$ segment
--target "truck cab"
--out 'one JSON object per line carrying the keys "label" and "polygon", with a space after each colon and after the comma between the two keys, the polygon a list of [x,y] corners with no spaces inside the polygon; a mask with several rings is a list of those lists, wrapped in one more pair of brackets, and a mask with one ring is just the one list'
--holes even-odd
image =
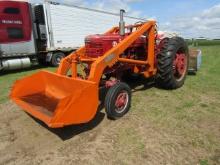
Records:
{"label": "truck cab", "polygon": [[29,3],[27,2],[5,1],[0,1],[0,69],[10,70],[15,69],[29,67],[33,58],[29,57],[36,55],[36,50],[34,37],[32,20],[31,7]]}
{"label": "truck cab", "polygon": [[58,66],[60,61],[66,54],[59,50],[55,49],[52,43],[53,37],[51,29],[49,29],[50,21],[50,17],[47,12],[48,6],[47,8],[48,3],[38,4],[31,4],[27,2],[21,1],[0,1],[0,70],[12,70],[26,68],[39,63],[50,63],[54,66]]}

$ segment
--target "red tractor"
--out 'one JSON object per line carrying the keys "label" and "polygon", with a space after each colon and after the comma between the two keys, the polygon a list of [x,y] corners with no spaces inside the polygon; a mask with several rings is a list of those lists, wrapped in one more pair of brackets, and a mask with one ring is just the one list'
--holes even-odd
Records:
{"label": "red tractor", "polygon": [[99,89],[106,88],[107,92],[104,103],[106,111],[108,117],[115,119],[119,118],[128,112],[131,102],[131,89],[123,80],[123,76],[131,76],[135,73],[143,76],[147,78],[154,77],[156,82],[161,88],[170,89],[175,89],[182,86],[186,77],[188,65],[188,48],[184,39],[179,37],[163,38],[157,33],[156,22],[152,21],[142,22],[132,25],[125,26],[123,15],[124,11],[121,9],[119,27],[114,27],[104,34],[98,35],[90,35],[85,38],[85,46],[63,59],[56,73],[51,73],[46,71],[42,71],[31,76],[23,79],[17,82],[14,87],[11,94],[11,98],[26,111],[44,122],[50,127],[62,127],[66,125],[84,123],[90,121],[96,114],[100,101],[100,96]]}

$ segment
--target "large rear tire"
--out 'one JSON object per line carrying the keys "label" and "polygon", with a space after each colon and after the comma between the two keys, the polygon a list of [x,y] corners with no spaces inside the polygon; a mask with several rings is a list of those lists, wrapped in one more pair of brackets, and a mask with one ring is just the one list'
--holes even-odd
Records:
{"label": "large rear tire", "polygon": [[156,79],[156,83],[157,83],[159,87],[166,89],[175,89],[181,87],[184,83],[187,74],[188,68],[188,64],[189,56],[187,43],[185,42],[183,38],[179,37],[175,37],[165,40],[160,52],[157,56],[157,70],[158,68]]}

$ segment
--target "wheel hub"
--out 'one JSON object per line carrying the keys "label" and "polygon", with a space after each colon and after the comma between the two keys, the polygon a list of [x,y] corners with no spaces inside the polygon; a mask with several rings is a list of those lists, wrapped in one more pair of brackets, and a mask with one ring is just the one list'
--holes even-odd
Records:
{"label": "wheel hub", "polygon": [[59,55],[56,59],[58,64],[59,62],[60,64],[61,58]]}
{"label": "wheel hub", "polygon": [[115,103],[116,111],[119,113],[123,112],[126,107],[128,103],[128,93],[124,91],[124,92],[119,93],[119,94],[116,99]]}
{"label": "wheel hub", "polygon": [[174,73],[175,77],[180,78],[182,78],[184,75],[186,71],[186,55],[183,53],[177,53],[175,57],[175,59],[173,65]]}

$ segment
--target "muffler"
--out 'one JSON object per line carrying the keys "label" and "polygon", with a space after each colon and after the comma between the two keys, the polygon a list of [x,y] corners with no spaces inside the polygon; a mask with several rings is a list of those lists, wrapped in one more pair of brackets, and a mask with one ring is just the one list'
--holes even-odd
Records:
{"label": "muffler", "polygon": [[125,25],[124,16],[125,10],[121,9],[120,12],[120,16],[119,29],[119,34],[122,36],[126,35],[125,34]]}

